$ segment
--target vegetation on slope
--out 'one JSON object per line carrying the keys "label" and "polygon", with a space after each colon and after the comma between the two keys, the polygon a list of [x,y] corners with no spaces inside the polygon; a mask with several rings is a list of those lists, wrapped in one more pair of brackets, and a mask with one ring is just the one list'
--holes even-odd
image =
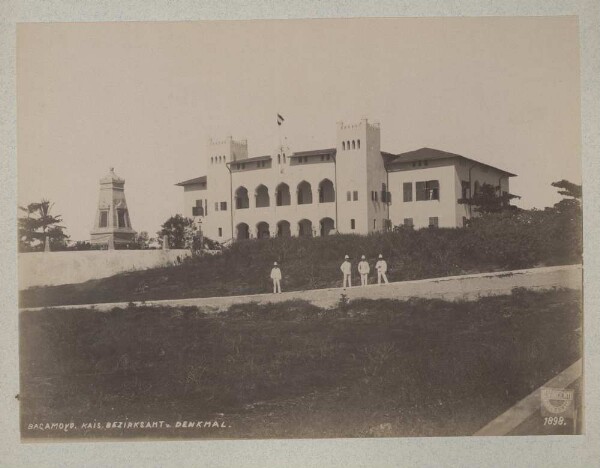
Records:
{"label": "vegetation on slope", "polygon": [[457,229],[428,229],[416,230],[400,228],[392,232],[378,233],[366,236],[352,235],[337,235],[313,238],[279,238],[241,241],[234,243],[219,255],[194,257],[176,266],[127,273],[79,284],[31,288],[21,292],[21,307],[195,297],[206,297],[263,293],[271,291],[269,273],[274,261],[279,262],[283,275],[282,286],[284,291],[341,286],[340,266],[346,254],[350,255],[354,267],[353,282],[359,285],[359,277],[355,267],[361,255],[365,255],[371,264],[370,282],[376,281],[374,265],[379,253],[383,254],[389,265],[388,277],[391,282],[470,273],[575,263],[581,262],[582,240],[580,209],[567,206],[562,212],[554,209],[487,214],[471,221],[469,227]]}

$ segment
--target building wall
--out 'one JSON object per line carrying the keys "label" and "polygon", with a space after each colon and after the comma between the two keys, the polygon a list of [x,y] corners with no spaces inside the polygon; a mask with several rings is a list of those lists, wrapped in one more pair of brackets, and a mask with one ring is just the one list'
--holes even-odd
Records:
{"label": "building wall", "polygon": [[[233,222],[234,226],[233,233],[237,237],[237,226],[241,223],[248,224],[251,237],[257,237],[257,224],[263,222],[268,223],[270,235],[274,236],[277,232],[277,223],[281,221],[289,221],[292,235],[298,235],[298,223],[304,219],[311,221],[314,236],[319,234],[320,221],[324,218],[329,217],[335,221],[335,202],[325,203],[319,203],[318,187],[321,181],[328,179],[334,183],[334,165],[332,157],[329,162],[321,162],[320,157],[316,156],[311,157],[307,163],[297,163],[286,154],[286,164],[279,165],[276,156],[270,168],[251,169],[239,172],[234,170],[232,173],[234,194],[241,185],[248,190],[250,207],[246,209],[236,209],[234,201]],[[308,182],[311,188],[312,196],[312,204],[298,204],[297,188],[301,182]],[[290,206],[276,206],[276,189],[282,183],[289,185],[290,199]],[[256,189],[262,185],[266,186],[269,194],[269,207],[256,207]]]}
{"label": "building wall", "polygon": [[[456,208],[457,204],[456,191],[456,178],[454,165],[449,165],[447,160],[439,160],[437,161],[429,161],[427,167],[424,166],[413,168],[411,163],[407,163],[404,169],[389,173],[388,178],[392,196],[392,202],[390,206],[390,219],[394,226],[403,224],[405,218],[412,218],[414,227],[419,228],[429,227],[429,217],[438,217],[438,227],[457,227],[457,221]],[[416,201],[416,181],[439,180],[439,200],[432,200]],[[403,195],[403,184],[408,182],[412,183],[412,201],[404,202]]]}
{"label": "building wall", "polygon": [[[379,134],[367,130],[369,124],[365,118],[358,123],[348,124],[338,121],[336,140],[337,189],[338,197],[338,224],[337,228],[340,233],[348,233],[365,234],[369,233],[368,210],[368,182],[366,177],[368,156],[379,145],[372,141],[368,142],[368,138],[373,139]],[[354,199],[354,192],[357,192],[358,200]],[[355,147],[346,148],[354,142]],[[357,142],[360,142],[360,148],[356,148]],[[354,228],[352,228],[352,220],[354,220]],[[347,199],[350,192],[350,200]],[[368,150],[371,145],[372,151]]]}
{"label": "building wall", "polygon": [[[207,201],[208,215],[203,223],[202,228],[205,234],[212,239],[224,241],[232,238],[231,215],[232,194],[230,174],[227,163],[248,158],[247,141],[235,141],[231,136],[223,140],[209,140],[207,155]],[[226,203],[226,209],[221,209],[222,203]]]}
{"label": "building wall", "polygon": [[[403,224],[406,218],[411,218],[415,229],[430,226],[430,218],[438,217],[438,227],[460,227],[469,215],[467,206],[457,204],[462,195],[461,180],[468,180],[468,172],[471,165],[471,185],[474,190],[475,181],[496,185],[503,172],[484,165],[467,161],[457,156],[418,162],[395,163],[389,174],[385,168],[380,146],[380,129],[378,124],[373,124],[364,119],[357,123],[347,124],[340,122],[336,126],[336,156],[324,161],[318,154],[300,158],[287,147],[278,147],[270,159],[248,158],[247,141],[234,141],[231,137],[218,141],[210,140],[208,145],[207,178],[208,189],[204,190],[198,184],[184,187],[185,216],[190,216],[197,200],[207,200],[207,215],[201,219],[203,232],[210,238],[223,242],[238,238],[238,227],[247,228],[249,237],[259,237],[259,224],[267,223],[269,236],[277,235],[278,222],[288,221],[291,235],[300,235],[299,223],[308,220],[312,226],[312,235],[321,235],[321,222],[341,233],[365,234],[385,229],[388,218],[393,226]],[[416,181],[439,181],[439,200],[416,200]],[[319,203],[319,184],[326,179],[332,181],[335,192],[335,202]],[[282,183],[288,184],[291,201],[290,206],[276,206],[276,189]],[[298,204],[297,186],[304,181],[311,186],[312,204]],[[245,187],[248,192],[249,208],[236,208],[236,193],[239,187]],[[269,206],[256,207],[257,188],[263,185],[268,189]],[[412,201],[403,201],[403,185],[406,181],[412,183]],[[382,199],[383,184],[392,197],[391,204]],[[502,190],[508,191],[508,178],[500,179]]]}
{"label": "building wall", "polygon": [[[196,205],[197,200],[201,200],[202,206],[208,207],[208,200],[207,198],[209,193],[207,189],[205,189],[199,184],[193,184],[184,186],[183,199],[184,207],[184,211],[183,216],[191,218],[194,218],[193,209]],[[203,201],[206,200],[206,203]]]}
{"label": "building wall", "polygon": [[[462,198],[462,181],[470,182],[471,195],[474,193],[476,182],[480,186],[486,183],[495,187],[500,186],[502,191],[509,192],[509,179],[503,172],[491,167],[478,163],[461,159],[455,162],[455,178],[456,194],[457,200]],[[474,213],[469,210],[469,206],[465,204],[457,204],[456,211],[456,226],[463,226],[463,218],[469,219]]]}

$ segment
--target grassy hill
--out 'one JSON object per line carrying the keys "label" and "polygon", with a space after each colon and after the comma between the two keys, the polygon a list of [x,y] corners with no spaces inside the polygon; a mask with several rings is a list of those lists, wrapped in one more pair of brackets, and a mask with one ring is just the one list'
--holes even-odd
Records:
{"label": "grassy hill", "polygon": [[553,233],[546,224],[512,216],[483,223],[475,223],[473,227],[460,229],[426,229],[415,231],[404,228],[396,232],[378,233],[366,236],[352,235],[340,235],[312,238],[278,238],[235,242],[220,255],[195,257],[175,266],[127,273],[84,283],[50,287],[36,287],[21,292],[21,307],[180,298],[254,294],[271,291],[270,270],[274,261],[279,261],[283,274],[282,286],[284,291],[341,286],[340,266],[346,253],[352,259],[354,284],[360,284],[356,266],[361,255],[365,255],[371,264],[371,283],[376,280],[374,265],[378,255],[383,254],[389,265],[388,277],[390,281],[396,281],[558,264],[579,263],[581,256],[571,232]]}

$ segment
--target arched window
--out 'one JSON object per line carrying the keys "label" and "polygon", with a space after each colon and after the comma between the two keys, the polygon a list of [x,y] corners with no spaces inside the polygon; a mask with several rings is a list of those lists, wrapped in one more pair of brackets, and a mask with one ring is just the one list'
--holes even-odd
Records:
{"label": "arched window", "polygon": [[345,142],[342,142],[342,149],[345,150],[346,148]]}
{"label": "arched window", "polygon": [[214,157],[211,157],[211,164],[215,163],[214,162]]}
{"label": "arched window", "polygon": [[282,220],[277,223],[277,236],[280,237],[290,237],[291,235],[291,229],[290,224],[287,220]]}
{"label": "arched window", "polygon": [[298,233],[300,237],[312,237],[313,234],[312,229],[312,224],[311,220],[303,219],[298,222]]}
{"label": "arched window", "polygon": [[248,224],[244,223],[239,223],[236,228],[237,238],[238,240],[249,239],[250,235],[249,234],[249,228]]}
{"label": "arched window", "polygon": [[357,142],[357,149],[360,149],[360,139],[358,139]]}
{"label": "arched window", "polygon": [[352,149],[356,149],[356,145],[354,140],[352,140]]}
{"label": "arched window", "polygon": [[270,235],[269,224],[265,222],[258,222],[256,226],[257,237],[258,239],[262,239],[270,237]]}
{"label": "arched window", "polygon": [[255,193],[255,204],[256,208],[265,207],[270,207],[270,200],[267,186],[261,184],[256,188]]}
{"label": "arched window", "polygon": [[242,186],[235,190],[235,203],[236,209],[245,209],[249,208],[249,201],[248,192],[246,188]]}
{"label": "arched window", "polygon": [[328,179],[323,179],[319,184],[319,203],[326,203],[335,201],[335,192],[334,187],[332,181]]}
{"label": "arched window", "polygon": [[312,191],[310,183],[306,182],[307,181],[302,181],[297,188],[297,205],[306,204],[312,204]]}
{"label": "arched window", "polygon": [[327,217],[320,220],[320,235],[322,236],[326,236],[331,234],[335,229],[335,225],[333,219]]}
{"label": "arched window", "polygon": [[351,149],[350,145],[350,141],[348,140],[346,143],[348,151],[349,150]]}
{"label": "arched window", "polygon": [[477,195],[479,193],[480,189],[480,185],[479,181],[475,181],[474,186],[474,195]]}
{"label": "arched window", "polygon": [[276,206],[287,206],[291,204],[291,199],[289,185],[282,183],[277,186],[276,191]]}

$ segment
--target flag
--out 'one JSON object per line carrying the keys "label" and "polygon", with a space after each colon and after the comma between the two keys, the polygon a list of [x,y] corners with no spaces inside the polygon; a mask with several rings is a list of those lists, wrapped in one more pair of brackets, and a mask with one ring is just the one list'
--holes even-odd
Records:
{"label": "flag", "polygon": [[277,114],[277,123],[280,127],[284,121],[283,115],[282,117],[280,114]]}

